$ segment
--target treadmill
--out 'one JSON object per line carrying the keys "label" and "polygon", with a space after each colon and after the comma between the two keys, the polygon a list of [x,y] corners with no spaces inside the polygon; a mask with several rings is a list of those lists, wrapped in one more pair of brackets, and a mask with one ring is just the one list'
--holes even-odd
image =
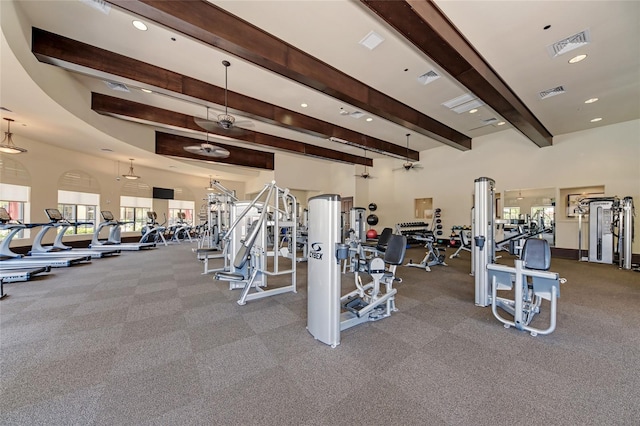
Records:
{"label": "treadmill", "polygon": [[51,266],[42,267],[22,268],[11,269],[13,268],[5,268],[1,267],[2,264],[0,263],[0,278],[6,283],[18,282],[22,282],[29,281],[37,275],[51,271]]}
{"label": "treadmill", "polygon": [[[62,241],[66,231],[70,226],[85,225],[94,224],[91,222],[80,222],[72,223],[64,218],[58,209],[52,208],[44,210],[50,221],[48,224],[44,224],[34,239],[29,256],[33,257],[50,256],[60,257],[77,256],[88,256],[93,259],[107,256],[118,255],[121,251],[112,247],[105,249],[74,248],[70,246],[65,245]],[[49,246],[43,246],[42,241],[47,232],[54,228],[59,228],[55,239],[53,245]]]}
{"label": "treadmill", "polygon": [[[139,251],[139,250],[155,248],[156,244],[153,242],[144,243],[140,242],[136,243],[121,243],[121,224],[131,223],[116,221],[111,211],[101,211],[104,222],[100,223],[94,232],[91,244],[88,246],[92,249],[99,248],[109,248],[124,251]],[[107,240],[100,240],[99,237],[100,231],[104,228],[110,228],[108,238]]]}
{"label": "treadmill", "polygon": [[90,261],[90,257],[72,257],[74,256],[56,258],[52,257],[36,257],[26,256],[13,252],[10,248],[10,244],[13,238],[22,230],[42,226],[42,224],[23,224],[16,221],[12,221],[10,216],[5,208],[0,207],[0,230],[9,230],[9,234],[0,242],[0,272],[10,270],[26,268],[57,267],[67,267],[81,262]]}

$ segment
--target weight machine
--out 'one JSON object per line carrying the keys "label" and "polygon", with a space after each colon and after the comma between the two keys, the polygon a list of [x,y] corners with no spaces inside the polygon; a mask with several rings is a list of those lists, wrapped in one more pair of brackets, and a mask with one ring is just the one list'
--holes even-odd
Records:
{"label": "weight machine", "polygon": [[[424,268],[426,272],[431,272],[431,267],[439,265],[448,266],[445,262],[445,253],[440,253],[435,234],[433,231],[426,230],[420,234],[413,234],[412,238],[417,241],[424,242],[424,246],[428,250],[420,263],[413,263],[411,259],[405,266]],[[435,209],[434,218],[432,225],[432,229],[435,229],[437,234],[438,230],[442,235],[441,214],[441,208]]]}
{"label": "weight machine", "polygon": [[[522,259],[515,260],[515,267],[509,267],[495,263],[495,180],[482,176],[474,181],[474,202],[472,226],[473,241],[472,268],[475,280],[475,305],[483,307],[491,305],[494,316],[508,328],[513,326],[520,330],[529,331],[533,337],[538,334],[548,334],[554,331],[556,326],[557,300],[560,294],[560,283],[566,281],[557,274],[549,271],[551,257],[548,242],[543,239],[529,238],[522,247]],[[545,329],[533,328],[530,324],[535,315],[539,313],[543,299],[550,301],[550,312],[549,327]],[[513,300],[497,297],[497,291],[511,291],[515,293]],[[503,318],[498,312],[498,307],[512,315],[513,320]]]}
{"label": "weight machine", "polygon": [[[591,262],[612,264],[617,254],[619,268],[631,270],[632,244],[634,238],[633,219],[635,213],[632,196],[621,199],[614,197],[591,197],[579,200],[577,210],[579,217],[578,246],[579,260],[587,260]],[[589,248],[587,258],[582,257],[582,224],[584,215],[589,215]]]}
{"label": "weight machine", "polygon": [[[290,194],[288,189],[278,188],[273,180],[250,202],[235,202],[232,215],[233,223],[224,236],[224,247],[225,270],[215,273],[215,280],[228,281],[230,290],[243,289],[237,304],[244,305],[248,301],[254,300],[288,292],[296,293],[296,261],[289,258],[283,247],[279,247],[279,237],[287,233],[296,235],[297,221],[297,202],[294,196]],[[268,276],[282,276],[291,274],[291,285],[265,290]],[[291,266],[281,270],[281,262],[285,260]],[[271,246],[268,241],[276,241]]]}
{"label": "weight machine", "polygon": [[[374,321],[388,317],[395,310],[395,295],[398,290],[393,288],[394,281],[402,281],[395,276],[396,267],[402,264],[406,248],[406,237],[399,235],[390,235],[384,257],[375,257],[369,261],[367,271],[373,281],[363,285],[358,269],[355,274],[356,289],[341,297],[341,272],[340,261],[349,257],[349,246],[341,242],[341,221],[340,210],[341,200],[339,195],[329,194],[309,198],[309,220],[308,291],[308,316],[307,329],[314,338],[334,348],[340,344],[340,332],[367,321]],[[385,292],[380,292],[383,283]]]}

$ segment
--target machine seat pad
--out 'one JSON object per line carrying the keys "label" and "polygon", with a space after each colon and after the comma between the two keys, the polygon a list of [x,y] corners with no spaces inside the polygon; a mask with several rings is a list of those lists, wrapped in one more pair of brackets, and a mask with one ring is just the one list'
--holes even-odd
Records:
{"label": "machine seat pad", "polygon": [[241,274],[226,272],[217,272],[215,276],[216,281],[217,280],[228,281],[241,281],[245,280],[245,276]]}

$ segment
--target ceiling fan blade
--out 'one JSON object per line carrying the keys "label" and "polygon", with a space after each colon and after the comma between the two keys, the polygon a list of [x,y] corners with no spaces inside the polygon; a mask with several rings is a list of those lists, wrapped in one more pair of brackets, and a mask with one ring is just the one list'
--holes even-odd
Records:
{"label": "ceiling fan blade", "polygon": [[194,117],[194,122],[203,129],[211,132],[220,129],[220,126],[218,122],[210,120],[197,117]]}
{"label": "ceiling fan blade", "polygon": [[185,146],[183,149],[188,152],[198,155],[209,157],[218,158],[225,158],[229,156],[230,152],[224,148],[214,145],[207,143],[203,143],[200,145]]}

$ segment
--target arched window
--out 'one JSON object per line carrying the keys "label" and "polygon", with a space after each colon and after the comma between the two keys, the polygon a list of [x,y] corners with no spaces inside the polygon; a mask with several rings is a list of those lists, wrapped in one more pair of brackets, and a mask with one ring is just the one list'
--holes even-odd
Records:
{"label": "arched window", "polygon": [[81,225],[69,227],[66,232],[68,234],[93,234],[98,216],[97,214],[100,203],[100,187],[96,178],[86,172],[78,170],[71,170],[62,174],[58,181],[58,207],[64,218],[70,221]]}
{"label": "arched window", "polygon": [[[25,167],[19,162],[14,159],[7,156],[0,155],[0,206],[6,209],[13,220],[18,220],[22,222],[29,222],[30,218],[30,201],[31,179],[29,174]],[[27,229],[18,233],[14,238],[29,238],[29,232]],[[6,236],[9,231],[0,231],[0,238]]]}

